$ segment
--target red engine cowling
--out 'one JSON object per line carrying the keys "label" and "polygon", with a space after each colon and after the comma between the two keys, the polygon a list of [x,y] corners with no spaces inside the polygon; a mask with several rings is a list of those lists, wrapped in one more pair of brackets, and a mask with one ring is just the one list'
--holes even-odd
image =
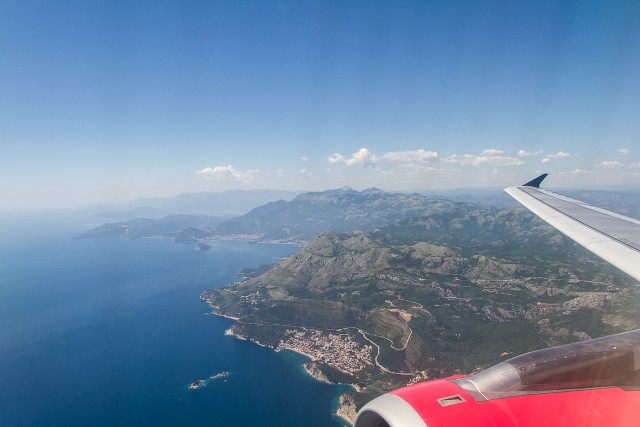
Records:
{"label": "red engine cowling", "polygon": [[374,399],[359,410],[354,427],[411,427],[498,426],[502,427],[579,426],[636,426],[640,424],[640,386],[640,330],[626,333],[532,352],[510,359],[473,376],[452,378],[426,382],[402,388]]}

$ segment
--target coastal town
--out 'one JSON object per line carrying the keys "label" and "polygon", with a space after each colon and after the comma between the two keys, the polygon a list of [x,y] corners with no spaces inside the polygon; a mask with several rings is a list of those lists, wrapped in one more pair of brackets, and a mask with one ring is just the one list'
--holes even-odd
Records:
{"label": "coastal town", "polygon": [[373,364],[371,345],[361,345],[351,339],[350,334],[341,334],[325,333],[315,330],[303,330],[287,329],[285,332],[285,339],[280,341],[275,351],[286,349],[307,355],[314,361],[321,362],[329,364],[346,373],[353,374]]}

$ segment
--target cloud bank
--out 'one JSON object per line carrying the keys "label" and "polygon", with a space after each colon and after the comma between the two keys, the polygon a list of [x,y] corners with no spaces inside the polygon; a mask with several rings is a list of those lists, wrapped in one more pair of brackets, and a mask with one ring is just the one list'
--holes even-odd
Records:
{"label": "cloud bank", "polygon": [[260,170],[250,170],[244,171],[238,170],[229,165],[222,166],[206,167],[196,172],[196,175],[202,176],[204,178],[212,181],[244,183],[251,183],[255,178],[255,176]]}
{"label": "cloud bank", "polygon": [[[503,166],[520,166],[526,164],[520,157],[530,156],[540,153],[528,153],[522,150],[519,151],[517,156],[504,156],[505,150],[492,148],[486,149],[477,154],[464,154],[462,155],[454,154],[443,157],[437,152],[421,149],[406,151],[394,151],[385,153],[381,156],[377,156],[371,152],[368,148],[363,147],[348,158],[339,153],[336,153],[328,157],[329,164],[337,164],[341,163],[347,166],[373,166],[382,161],[413,165],[422,165],[439,161],[451,164],[478,166],[486,165]],[[557,156],[565,154],[561,152],[553,156]]]}
{"label": "cloud bank", "polygon": [[383,155],[382,158],[389,161],[403,163],[426,163],[438,159],[438,152],[432,151],[427,151],[423,149],[419,149],[412,151],[399,151],[389,152]]}
{"label": "cloud bank", "polygon": [[379,158],[371,153],[367,148],[362,148],[355,153],[354,152],[350,158],[346,158],[342,155],[338,153],[334,153],[333,155],[329,156],[328,160],[330,164],[334,164],[343,163],[348,166],[359,166],[363,167],[370,166],[374,166],[379,160]]}

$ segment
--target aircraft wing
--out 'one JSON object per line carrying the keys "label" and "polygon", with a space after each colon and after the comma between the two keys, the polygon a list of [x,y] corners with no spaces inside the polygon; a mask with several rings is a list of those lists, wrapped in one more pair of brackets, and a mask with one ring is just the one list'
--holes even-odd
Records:
{"label": "aircraft wing", "polygon": [[524,206],[554,227],[587,249],[636,279],[640,281],[640,221],[600,208],[539,188],[540,183],[546,177],[546,173],[524,185],[506,188],[505,191]]}

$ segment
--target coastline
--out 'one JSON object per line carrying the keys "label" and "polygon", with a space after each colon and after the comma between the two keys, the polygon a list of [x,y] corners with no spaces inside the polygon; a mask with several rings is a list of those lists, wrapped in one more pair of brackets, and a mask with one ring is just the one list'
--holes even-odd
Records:
{"label": "coastline", "polygon": [[310,358],[310,362],[315,362],[316,360],[314,357],[297,349],[295,349],[287,347],[281,348],[279,347],[274,349],[274,351],[279,352],[283,351],[284,350],[293,352],[308,358],[309,360]]}
{"label": "coastline", "polygon": [[[277,352],[284,350],[298,354],[310,360],[302,365],[305,374],[317,381],[328,384],[352,389],[354,391],[359,391],[357,386],[352,384],[343,384],[330,381],[319,368],[314,357],[297,349],[289,348],[274,348],[273,346],[261,343],[254,339],[235,332],[234,327],[241,318],[225,315],[217,312],[213,306],[214,310],[209,313],[221,317],[236,321],[229,329],[225,330],[224,335],[232,336],[237,339],[245,341],[249,341],[259,346],[269,348]],[[355,403],[351,397],[343,391],[337,398],[337,402],[333,405],[332,416],[338,418],[348,426],[352,426],[355,419],[356,410]]]}
{"label": "coastline", "polygon": [[[261,347],[269,348],[270,349],[275,350],[273,346],[266,344],[264,344],[254,339],[241,334],[236,333],[233,329],[234,325],[233,325],[224,332],[224,335],[231,336],[237,339],[245,341],[249,341]],[[237,321],[238,319],[229,316],[219,315],[222,317],[233,319]]]}
{"label": "coastline", "polygon": [[336,409],[334,412],[334,416],[340,419],[345,422],[348,426],[352,426],[355,421],[357,411],[355,403],[352,397],[345,393],[344,393],[339,396]]}
{"label": "coastline", "polygon": [[322,373],[313,357],[303,352],[288,348],[282,349],[273,349],[277,352],[283,351],[289,351],[310,359],[308,362],[302,364],[302,368],[306,374],[315,380],[327,384],[337,386],[344,388],[336,398],[332,402],[332,415],[344,422],[346,426],[352,426],[355,420],[357,409],[354,401],[352,397],[348,395],[346,389],[350,389],[354,391],[359,391],[357,386],[350,384],[336,383],[331,381]]}
{"label": "coastline", "polygon": [[291,240],[287,239],[262,239],[263,234],[257,235],[246,235],[243,234],[239,235],[230,235],[210,236],[204,239],[200,239],[194,240],[199,242],[218,241],[241,241],[248,242],[251,244],[280,244],[287,245],[292,244],[302,248],[308,245],[310,241],[304,240],[299,240],[295,239]]}

